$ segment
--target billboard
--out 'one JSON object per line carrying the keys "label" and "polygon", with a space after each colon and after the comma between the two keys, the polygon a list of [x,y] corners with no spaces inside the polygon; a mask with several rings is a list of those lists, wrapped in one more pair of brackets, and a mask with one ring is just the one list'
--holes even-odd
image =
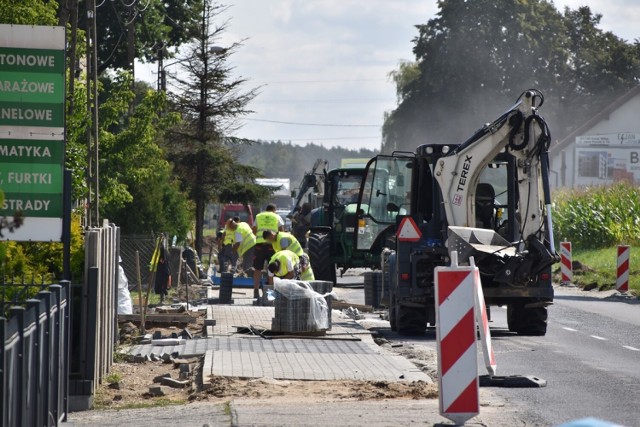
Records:
{"label": "billboard", "polygon": [[65,27],[35,26],[0,24],[0,189],[4,194],[4,201],[0,207],[0,216],[11,216],[17,211],[22,211],[25,223],[13,233],[4,233],[4,240],[31,241],[60,241],[62,236],[64,145],[65,57]]}
{"label": "billboard", "polygon": [[602,185],[624,180],[633,183],[640,183],[640,134],[632,133],[615,133],[617,134],[587,135],[576,138],[575,154],[574,181],[575,185]]}

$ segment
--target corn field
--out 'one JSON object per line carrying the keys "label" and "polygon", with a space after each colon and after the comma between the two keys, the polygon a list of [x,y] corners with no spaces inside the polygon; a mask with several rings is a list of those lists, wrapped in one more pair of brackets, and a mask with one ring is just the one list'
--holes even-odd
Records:
{"label": "corn field", "polygon": [[585,249],[605,248],[619,244],[640,245],[640,188],[625,182],[599,187],[590,187],[579,189],[567,189],[556,191],[554,195],[553,213],[554,233],[556,241],[567,239],[577,247]]}

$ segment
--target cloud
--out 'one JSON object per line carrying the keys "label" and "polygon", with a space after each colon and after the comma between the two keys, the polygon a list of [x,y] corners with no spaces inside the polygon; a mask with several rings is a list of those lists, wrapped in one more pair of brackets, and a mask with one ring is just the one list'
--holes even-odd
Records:
{"label": "cloud", "polygon": [[[424,24],[437,13],[437,2],[421,0],[227,0],[231,5],[225,18],[231,18],[228,29],[218,44],[227,45],[241,40],[245,43],[230,60],[237,74],[250,79],[249,86],[262,85],[260,95],[250,107],[257,112],[248,118],[309,123],[346,124],[374,124],[375,128],[340,128],[284,125],[275,123],[249,121],[236,135],[256,139],[306,140],[315,138],[326,145],[379,147],[384,112],[395,108],[395,88],[386,75],[396,67],[401,59],[414,60],[412,39],[417,36],[416,24]],[[640,7],[635,0],[588,0],[591,10],[603,14],[602,27],[628,40],[638,38],[637,24],[640,20]],[[574,9],[587,2],[583,0],[555,0],[556,7],[561,10],[566,5]],[[341,140],[328,139],[345,137]]]}

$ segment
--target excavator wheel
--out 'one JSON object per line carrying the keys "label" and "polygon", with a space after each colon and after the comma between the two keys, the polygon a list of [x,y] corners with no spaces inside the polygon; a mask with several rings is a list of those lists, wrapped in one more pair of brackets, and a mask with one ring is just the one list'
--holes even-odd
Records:
{"label": "excavator wheel", "polygon": [[316,280],[330,281],[336,284],[336,269],[331,257],[330,251],[331,253],[330,235],[327,233],[311,233],[308,242],[308,250],[310,261],[314,274]]}
{"label": "excavator wheel", "polygon": [[426,313],[424,308],[414,307],[405,307],[396,304],[395,312],[397,332],[401,335],[421,335],[425,333],[427,320],[426,317]]}
{"label": "excavator wheel", "polygon": [[509,331],[518,333],[518,335],[527,336],[542,336],[546,335],[547,327],[547,319],[548,315],[546,307],[541,307],[525,308],[523,304],[510,304],[507,308],[507,320]]}

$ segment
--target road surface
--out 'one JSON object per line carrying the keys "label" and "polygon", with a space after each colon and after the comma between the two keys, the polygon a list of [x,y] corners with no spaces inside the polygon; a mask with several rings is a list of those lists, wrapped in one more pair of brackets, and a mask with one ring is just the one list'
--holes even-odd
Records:
{"label": "road surface", "polygon": [[[614,298],[591,297],[590,293],[558,287],[554,306],[549,308],[549,327],[546,337],[521,337],[508,332],[506,324],[506,310],[493,306],[491,327],[498,366],[498,375],[532,375],[547,380],[547,388],[490,388],[494,393],[504,399],[521,413],[525,425],[554,426],[576,418],[595,417],[627,426],[640,426],[640,305],[637,301]],[[387,330],[381,331],[386,338],[397,343],[403,342],[435,348],[435,331],[431,327],[423,337],[402,337]]]}

